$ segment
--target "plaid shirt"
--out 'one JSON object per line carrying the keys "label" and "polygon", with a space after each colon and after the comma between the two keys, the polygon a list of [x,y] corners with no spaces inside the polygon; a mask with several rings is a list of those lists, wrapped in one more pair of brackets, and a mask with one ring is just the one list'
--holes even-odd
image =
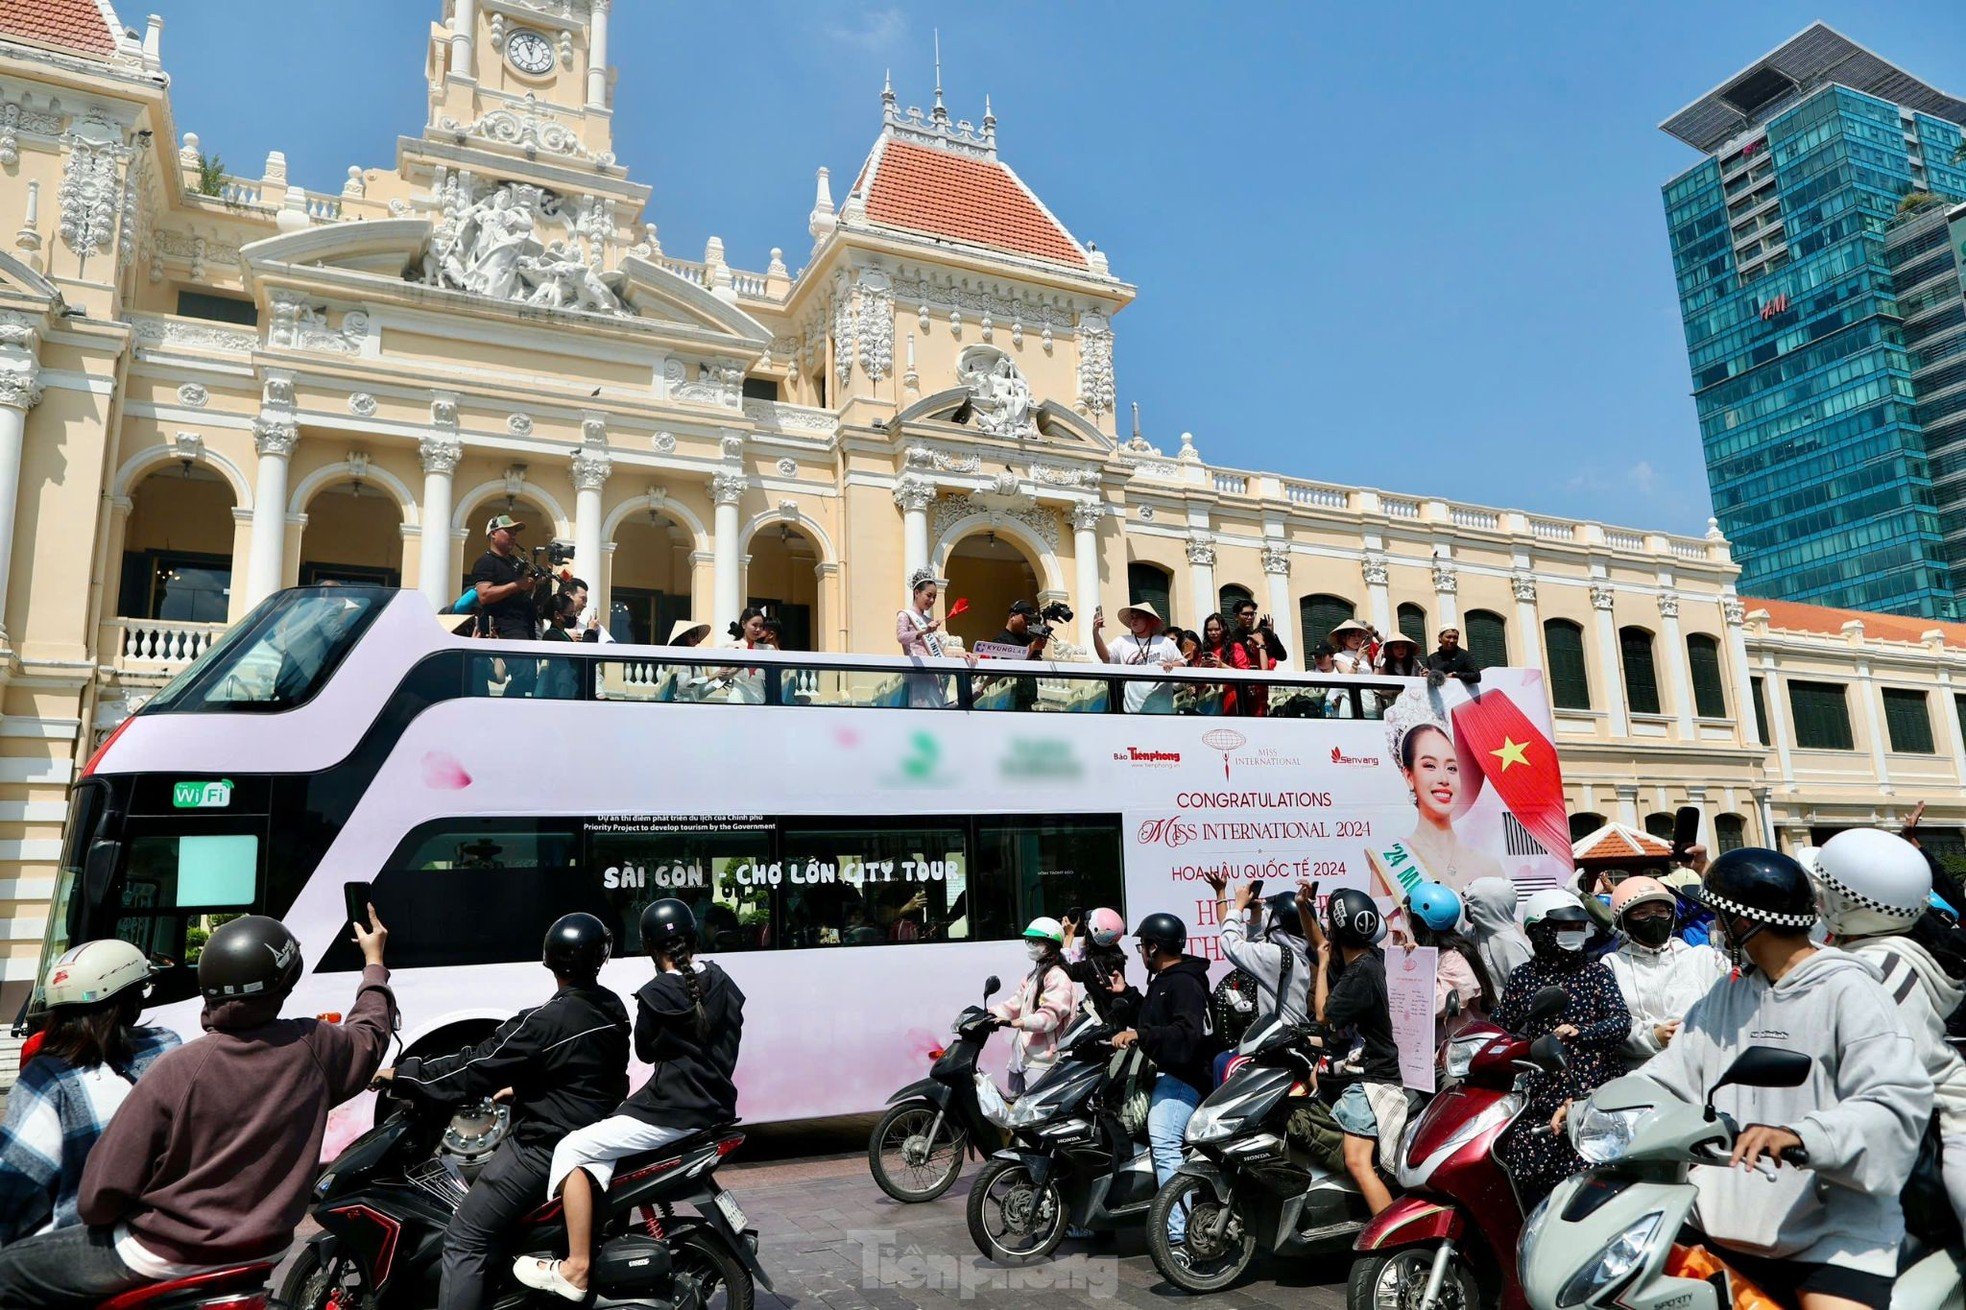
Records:
{"label": "plaid shirt", "polygon": [[99,1065],[79,1069],[51,1056],[37,1056],[22,1071],[7,1099],[5,1120],[0,1125],[0,1246],[47,1229],[76,1225],[79,1186],[88,1155],[139,1076],[163,1053],[182,1044],[176,1032],[155,1028],[135,1028],[130,1035],[135,1054],[127,1072]]}

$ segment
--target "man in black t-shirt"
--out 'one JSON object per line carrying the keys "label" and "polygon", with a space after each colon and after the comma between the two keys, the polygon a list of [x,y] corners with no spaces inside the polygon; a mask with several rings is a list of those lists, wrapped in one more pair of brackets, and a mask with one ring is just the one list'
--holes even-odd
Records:
{"label": "man in black t-shirt", "polygon": [[1438,635],[1438,649],[1427,656],[1426,663],[1428,669],[1446,676],[1461,679],[1472,691],[1481,679],[1481,670],[1467,650],[1460,646],[1460,634],[1458,628],[1443,628]]}
{"label": "man in black t-shirt", "polygon": [[[1035,660],[1043,658],[1048,638],[1036,638],[1029,631],[1029,622],[1040,617],[1040,611],[1032,601],[1019,599],[1011,605],[1006,622],[1006,628],[993,639],[999,645],[1024,647],[1026,652],[1022,658]],[[1026,676],[1016,678],[1012,693],[1013,707],[1026,712],[1035,707],[1039,695],[1035,678]]]}
{"label": "man in black t-shirt", "polygon": [[[1385,935],[1385,924],[1370,896],[1356,889],[1342,889],[1331,894],[1325,911],[1328,924],[1318,922],[1315,912],[1303,914],[1304,926],[1318,956],[1314,1006],[1317,1018],[1334,1031],[1350,1031],[1362,1046],[1359,1081],[1346,1086],[1331,1110],[1342,1132],[1344,1162],[1373,1215],[1391,1206],[1392,1198],[1374,1163],[1381,1131],[1369,1088],[1377,1085],[1400,1089],[1399,1051],[1393,1035],[1383,957],[1377,944]],[[1315,884],[1300,885],[1300,907],[1315,903]],[[1342,972],[1332,981],[1334,957],[1342,963]]]}
{"label": "man in black t-shirt", "polygon": [[[504,640],[533,640],[537,635],[533,593],[536,583],[519,551],[518,535],[526,525],[505,513],[490,519],[486,531],[489,549],[476,561],[468,578],[478,595],[481,634]],[[537,664],[530,660],[508,660],[507,695],[530,696],[537,674]],[[493,680],[492,660],[484,663],[487,688]]]}

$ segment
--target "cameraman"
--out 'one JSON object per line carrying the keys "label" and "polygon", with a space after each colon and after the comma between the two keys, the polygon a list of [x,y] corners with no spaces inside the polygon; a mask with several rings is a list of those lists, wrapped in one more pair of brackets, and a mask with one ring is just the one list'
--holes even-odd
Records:
{"label": "cameraman", "polygon": [[[1026,652],[1022,659],[1043,660],[1045,648],[1050,639],[1050,629],[1043,623],[1039,607],[1031,601],[1020,599],[1011,605],[1006,621],[1006,628],[993,639],[998,645],[1023,647]],[[1019,676],[1013,680],[1012,709],[1028,711],[1035,707],[1038,697],[1038,687],[1035,677]]]}
{"label": "cameraman", "polygon": [[[526,525],[505,513],[490,519],[486,529],[489,549],[476,561],[468,578],[478,597],[480,635],[505,640],[533,640],[537,634],[533,594],[539,578],[519,550],[518,536]],[[537,674],[537,665],[530,660],[505,660],[509,673],[505,694],[509,696],[531,696]],[[493,660],[480,660],[487,693],[494,679]]]}

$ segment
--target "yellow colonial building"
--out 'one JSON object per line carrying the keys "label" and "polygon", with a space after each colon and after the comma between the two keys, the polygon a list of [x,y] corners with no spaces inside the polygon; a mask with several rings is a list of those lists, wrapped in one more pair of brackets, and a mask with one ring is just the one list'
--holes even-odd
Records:
{"label": "yellow colonial building", "polygon": [[932,565],[972,607],[952,628],[970,640],[994,634],[1013,598],[1065,599],[1082,648],[1093,609],[1146,597],[1189,627],[1234,595],[1254,596],[1296,657],[1345,616],[1428,636],[1454,623],[1483,660],[1544,667],[1551,681],[1572,807],[1580,819],[1659,823],[1678,804],[1700,805],[1719,846],[1892,817],[1927,798],[1935,827],[1966,824],[1958,693],[1966,691],[1966,630],[1743,600],[1726,542],[1503,510],[1211,464],[1188,436],[1152,442],[1116,406],[1115,336],[1135,289],[1018,178],[988,108],[976,123],[869,95],[870,151],[836,178],[820,167],[811,210],[757,273],[734,267],[716,238],[694,259],[666,249],[613,117],[608,0],[430,0],[428,116],[386,161],[311,190],[273,153],[258,177],[220,175],[173,118],[160,19],[129,30],[106,0],[20,0],[0,7],[0,988],[9,1015],[33,971],[58,853],[66,787],[99,739],[251,605],[283,586],[326,579],[377,580],[452,601],[493,514],[523,518],[530,542],[569,541],[617,638],[656,641],[683,615],[726,625],[747,602],[773,605],[795,647],[888,652],[909,571]]}

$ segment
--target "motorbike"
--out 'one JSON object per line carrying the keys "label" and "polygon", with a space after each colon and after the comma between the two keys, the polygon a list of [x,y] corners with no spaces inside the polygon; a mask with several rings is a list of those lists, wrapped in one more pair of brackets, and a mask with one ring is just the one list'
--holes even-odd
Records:
{"label": "motorbike", "polygon": [[267,1310],[266,1284],[275,1267],[269,1262],[216,1270],[133,1289],[101,1302],[97,1310]]}
{"label": "motorbike", "polygon": [[[978,1083],[988,1081],[978,1068],[978,1060],[990,1034],[1001,1025],[983,1006],[968,1006],[952,1025],[953,1042],[930,1053],[933,1061],[928,1077],[894,1092],[868,1143],[868,1163],[875,1181],[887,1195],[902,1203],[920,1203],[937,1199],[957,1180],[967,1156],[997,1151],[1005,1142],[1003,1130],[986,1114]],[[994,974],[986,980],[982,998],[985,1006],[1001,985]]]}
{"label": "motorbike", "polygon": [[1071,1226],[1106,1233],[1134,1224],[1147,1212],[1157,1191],[1156,1175],[1144,1137],[1129,1133],[1119,1117],[1128,1079],[1113,1069],[1112,1027],[1086,1015],[1062,1035],[1059,1059],[1009,1110],[1011,1145],[995,1153],[970,1190],[967,1215],[971,1237],[985,1258],[1007,1265],[1027,1264],[1050,1257]]}
{"label": "motorbike", "polygon": [[[1731,1303],[1709,1279],[1677,1276],[1666,1267],[1699,1193],[1689,1176],[1692,1165],[1727,1165],[1740,1128],[1730,1115],[1714,1109],[1713,1093],[1728,1085],[1769,1088],[1798,1086],[1809,1078],[1812,1061],[1805,1053],[1752,1045],[1742,1052],[1709,1092],[1705,1107],[1677,1099],[1641,1076],[1629,1076],[1609,1082],[1570,1111],[1568,1131],[1588,1170],[1565,1181],[1529,1216],[1521,1237],[1520,1276],[1526,1303],[1535,1310],[1671,1306],[1675,1310],[1729,1310]],[[1892,1300],[1893,1310],[1937,1310],[1962,1303],[1959,1231],[1942,1191],[1927,1204],[1915,1202],[1913,1192],[1942,1188],[1933,1158],[1915,1176],[1906,1196],[1907,1235]],[[1782,1152],[1782,1165],[1808,1168],[1808,1155],[1799,1146]],[[1938,1223],[1917,1223],[1920,1214],[1939,1216]]]}
{"label": "motorbike", "polygon": [[[1251,1028],[1238,1049],[1239,1062],[1222,1085],[1202,1101],[1187,1125],[1182,1166],[1158,1191],[1148,1213],[1149,1251],[1160,1274],[1183,1292],[1202,1293],[1224,1289],[1243,1275],[1259,1247],[1285,1257],[1346,1250],[1370,1214],[1349,1174],[1324,1168],[1286,1134],[1289,1118],[1314,1092],[1316,1065],[1305,1048],[1310,1028],[1287,1026],[1273,1017]],[[1185,1231],[1179,1243],[1169,1237],[1168,1224],[1177,1212],[1186,1213]]]}
{"label": "motorbike", "polygon": [[[1493,1025],[1479,1023],[1456,1035],[1443,1046],[1439,1066],[1449,1084],[1410,1122],[1398,1150],[1396,1181],[1403,1193],[1358,1234],[1347,1296],[1348,1310],[1471,1310],[1498,1300],[1502,1310],[1526,1310],[1514,1260],[1523,1212],[1515,1187],[1496,1150],[1502,1137],[1516,1122],[1526,1103],[1525,1077],[1538,1070],[1558,1071],[1566,1059],[1560,1040],[1552,1035],[1530,1041],[1512,1037]],[[1526,1016],[1532,1022],[1561,1013],[1566,995],[1552,986],[1532,996]]]}
{"label": "motorbike", "polygon": [[[444,1231],[469,1187],[455,1161],[439,1150],[454,1108],[413,1104],[386,1090],[392,1110],[377,1126],[348,1146],[315,1183],[312,1216],[323,1230],[299,1251],[280,1290],[280,1303],[294,1310],[360,1306],[368,1310],[432,1304],[437,1297]],[[714,1170],[745,1139],[729,1125],[697,1133],[655,1151],[620,1160],[611,1186],[598,1201],[590,1284],[596,1303],[636,1306],[644,1310],[704,1310],[716,1301],[733,1310],[752,1310],[755,1285],[772,1287],[756,1256],[757,1239],[735,1198],[718,1184]],[[528,1214],[511,1237],[511,1254],[553,1258],[564,1248],[565,1222],[556,1198]],[[507,1275],[497,1282],[497,1305],[560,1305],[552,1293],[530,1291]]]}

